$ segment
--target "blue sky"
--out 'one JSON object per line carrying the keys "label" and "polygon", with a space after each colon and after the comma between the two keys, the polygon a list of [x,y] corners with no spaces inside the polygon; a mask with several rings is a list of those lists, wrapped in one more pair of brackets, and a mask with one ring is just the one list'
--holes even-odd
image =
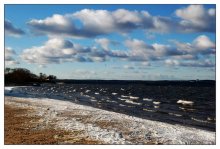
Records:
{"label": "blue sky", "polygon": [[26,68],[37,74],[41,72],[48,74],[53,74],[62,79],[112,79],[135,80],[177,80],[200,79],[215,79],[215,51],[216,47],[215,43],[216,29],[215,31],[216,18],[215,5],[170,5],[165,5],[5,5],[5,63],[6,67],[19,67]]}

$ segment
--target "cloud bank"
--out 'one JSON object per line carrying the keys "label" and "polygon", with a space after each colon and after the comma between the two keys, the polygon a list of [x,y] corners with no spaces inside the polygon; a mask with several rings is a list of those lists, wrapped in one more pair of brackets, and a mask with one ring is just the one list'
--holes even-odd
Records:
{"label": "cloud bank", "polygon": [[215,32],[216,17],[216,13],[214,8],[209,9],[205,9],[202,5],[190,5],[185,8],[177,9],[174,13],[177,17],[152,16],[148,11],[134,11],[123,9],[118,9],[114,11],[102,10],[85,9],[69,14],[62,15],[58,14],[54,14],[53,16],[42,19],[33,19],[27,22],[33,33],[37,35],[60,36],[78,38],[92,38],[101,35],[105,35],[113,33],[126,34],[139,29],[150,32],[161,33],[168,33],[173,32],[182,33],[205,32]]}
{"label": "cloud bank", "polygon": [[214,63],[209,60],[209,57],[215,55],[215,43],[211,41],[206,35],[201,35],[196,38],[190,43],[184,43],[177,41],[172,41],[171,44],[157,44],[159,43],[148,44],[142,40],[137,39],[133,39],[125,40],[124,44],[127,48],[127,50],[111,50],[108,45],[113,42],[108,39],[104,38],[98,39],[94,39],[95,42],[101,45],[100,47],[95,46],[85,47],[79,44],[72,43],[70,40],[66,40],[61,38],[51,38],[41,46],[24,49],[21,55],[22,59],[27,62],[41,65],[45,65],[53,63],[57,64],[67,62],[101,62],[110,61],[114,59],[116,60],[125,61],[142,62],[142,65],[149,66],[156,61],[168,66],[183,66],[190,67],[188,66],[197,67],[213,67]]}

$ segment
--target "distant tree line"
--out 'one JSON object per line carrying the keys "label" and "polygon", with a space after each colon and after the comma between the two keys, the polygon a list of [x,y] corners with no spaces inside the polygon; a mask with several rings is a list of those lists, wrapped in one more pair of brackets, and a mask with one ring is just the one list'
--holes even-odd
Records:
{"label": "distant tree line", "polygon": [[41,73],[38,75],[37,75],[33,73],[29,70],[24,68],[5,68],[5,85],[9,85],[13,84],[16,85],[24,85],[40,83],[49,82],[54,82],[57,78],[56,76],[52,75],[47,75],[43,73]]}

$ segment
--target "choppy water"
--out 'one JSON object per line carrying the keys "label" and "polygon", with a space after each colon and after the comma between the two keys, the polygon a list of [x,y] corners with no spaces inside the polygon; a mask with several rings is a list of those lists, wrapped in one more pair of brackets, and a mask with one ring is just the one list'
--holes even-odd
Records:
{"label": "choppy water", "polygon": [[20,87],[16,89],[25,95],[36,97],[41,97],[54,98],[62,100],[66,100],[74,102],[108,110],[127,114],[133,116],[159,121],[175,124],[187,125],[204,129],[215,131],[215,119],[216,115],[215,110],[216,105],[215,92],[215,86],[189,86],[168,85],[158,86],[156,85],[152,86],[141,84],[125,85],[113,84],[109,85],[105,84],[61,84],[63,85],[55,84],[46,84],[39,86]]}

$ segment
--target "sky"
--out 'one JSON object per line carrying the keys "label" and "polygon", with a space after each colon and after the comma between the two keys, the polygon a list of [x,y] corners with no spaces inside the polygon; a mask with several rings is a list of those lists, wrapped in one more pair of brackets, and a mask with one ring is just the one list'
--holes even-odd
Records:
{"label": "sky", "polygon": [[140,80],[183,80],[204,79],[215,80],[216,32],[216,10],[215,5],[157,5],[144,5],[5,5],[5,67],[16,68],[25,68],[36,74],[43,73],[56,75],[60,79],[75,79]]}

